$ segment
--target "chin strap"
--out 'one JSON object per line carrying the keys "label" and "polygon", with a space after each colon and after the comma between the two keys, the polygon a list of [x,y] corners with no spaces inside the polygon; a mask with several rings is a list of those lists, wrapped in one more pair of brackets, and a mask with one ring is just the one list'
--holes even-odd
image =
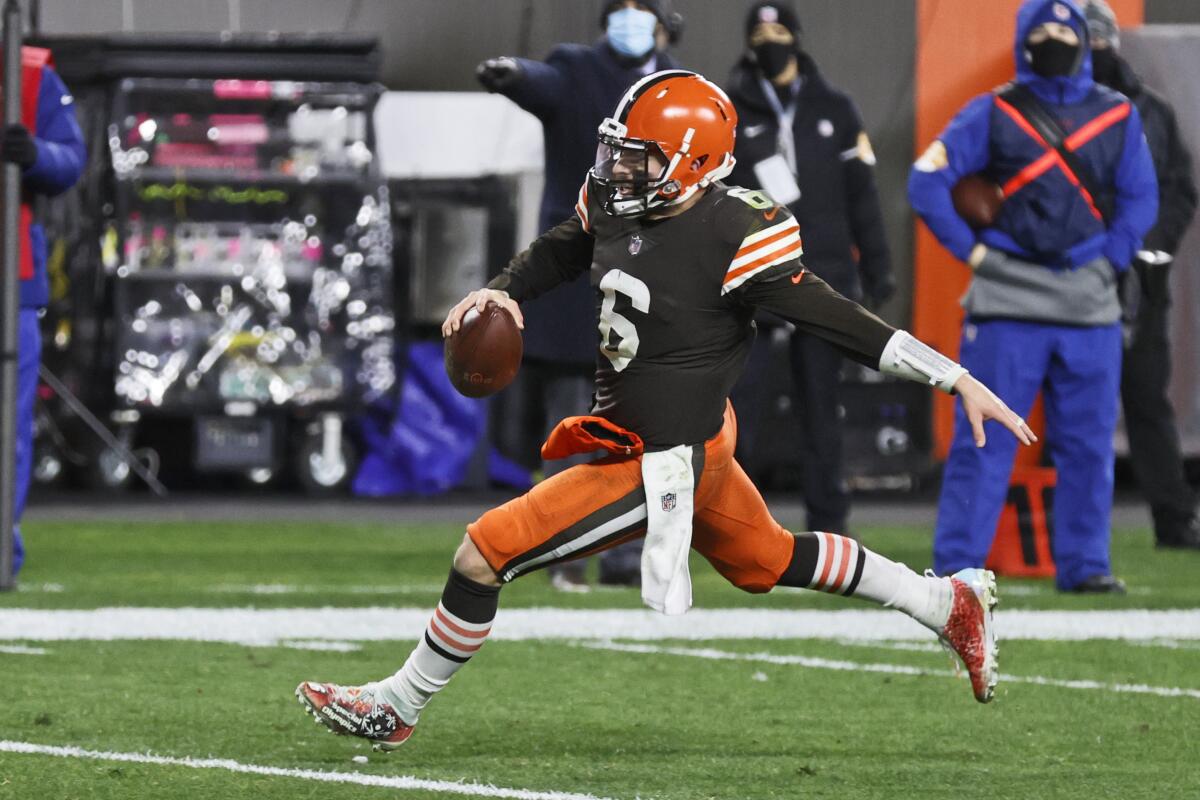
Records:
{"label": "chin strap", "polygon": [[913,381],[926,383],[948,394],[952,394],[956,381],[968,371],[959,364],[930,347],[903,330],[897,330],[889,340],[880,358],[879,369],[883,373]]}

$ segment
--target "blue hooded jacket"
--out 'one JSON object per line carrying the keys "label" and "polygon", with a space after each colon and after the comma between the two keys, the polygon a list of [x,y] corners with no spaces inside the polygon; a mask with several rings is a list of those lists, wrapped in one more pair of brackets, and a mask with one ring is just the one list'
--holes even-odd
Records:
{"label": "blue hooded jacket", "polygon": [[[45,66],[38,91],[36,132],[34,138],[37,148],[37,160],[22,172],[22,192],[50,196],[64,192],[76,183],[82,174],[86,161],[86,150],[82,133],[76,120],[73,99],[57,74],[49,67]],[[20,308],[41,308],[49,301],[49,285],[46,266],[47,252],[44,229],[38,222],[29,225],[29,242],[23,245],[31,248],[34,266],[33,277],[20,283]]]}
{"label": "blue hooded jacket", "polygon": [[[1088,165],[1100,185],[1112,188],[1114,210],[1107,226],[1060,165],[1054,165],[1027,181],[1019,174],[1047,152],[1014,118],[1015,111],[991,92],[973,98],[947,126],[910,172],[908,192],[912,206],[946,248],[964,263],[977,242],[1050,268],[1074,268],[1104,256],[1118,272],[1127,269],[1157,216],[1157,181],[1137,110],[1124,96],[1093,82],[1086,20],[1073,0],[1025,0],[1018,13],[1015,45],[1016,79],[1052,111],[1069,136],[1077,133],[1085,141],[1073,149],[1077,157]],[[1081,62],[1073,75],[1047,78],[1034,73],[1026,57],[1024,43],[1033,28],[1049,21],[1067,24],[1079,34],[1082,50]],[[954,211],[950,190],[962,177],[980,172],[1008,190],[994,226],[976,232]]]}

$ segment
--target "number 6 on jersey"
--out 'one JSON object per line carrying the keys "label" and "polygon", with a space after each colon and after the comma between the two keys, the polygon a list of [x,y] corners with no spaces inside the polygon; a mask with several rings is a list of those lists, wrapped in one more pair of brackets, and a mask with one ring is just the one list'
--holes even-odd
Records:
{"label": "number 6 on jersey", "polygon": [[[636,327],[628,318],[615,311],[618,293],[628,299],[633,309],[642,313],[649,313],[650,291],[644,282],[618,269],[614,269],[605,274],[600,282],[599,287],[603,294],[599,323],[601,352],[609,359],[615,371],[623,371],[637,354],[639,339]],[[614,331],[618,340],[614,344],[611,340]]]}

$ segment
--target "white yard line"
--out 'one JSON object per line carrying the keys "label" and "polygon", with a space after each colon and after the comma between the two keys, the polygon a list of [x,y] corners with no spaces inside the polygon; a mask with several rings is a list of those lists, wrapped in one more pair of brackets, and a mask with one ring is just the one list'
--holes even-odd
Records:
{"label": "white yard line", "polygon": [[290,649],[318,651],[340,652],[342,653],[357,652],[361,650],[361,645],[350,642],[338,641],[309,640],[280,641],[279,646]]}
{"label": "white yard line", "polygon": [[[145,608],[123,607],[86,610],[3,609],[0,613],[0,641],[115,640],[186,640],[270,646],[286,640],[355,642],[413,640],[421,636],[430,618],[430,608],[303,608],[281,609],[225,608]],[[828,639],[860,641],[933,641],[933,633],[898,612],[882,610],[695,609],[683,616],[669,617],[646,610],[578,610],[528,608],[500,610],[491,637],[500,640],[601,640]],[[1036,611],[1017,610],[997,613],[997,629],[1001,640],[1200,640],[1200,610]]]}
{"label": "white yard line", "polygon": [[206,588],[205,592],[221,594],[249,594],[266,596],[316,594],[375,595],[420,594],[440,594],[445,584],[363,585],[308,584],[289,584],[271,583],[269,584],[221,584]]}
{"label": "white yard line", "polygon": [[49,652],[43,648],[23,646],[24,645],[0,645],[0,654],[35,655],[45,655]]}
{"label": "white yard line", "polygon": [[882,649],[917,652],[944,652],[944,647],[935,641],[923,642],[889,641],[877,641],[865,642],[846,639],[835,639],[835,643],[847,646],[874,649]]}
{"label": "white yard line", "polygon": [[[767,653],[739,653],[710,648],[665,647],[649,645],[608,642],[588,642],[581,646],[593,649],[644,654],[661,654],[715,660],[743,661],[841,671],[882,673],[918,676],[959,677],[955,670],[923,668],[909,665],[866,663],[793,655],[783,655]],[[1105,683],[1095,681],[1058,679],[1040,676],[1025,676],[1001,674],[1000,683],[1025,683],[1063,688],[1155,695],[1165,697],[1187,697],[1200,700],[1200,690],[1174,687],[1158,687],[1141,684],[1127,684]]]}
{"label": "white yard line", "polygon": [[516,800],[606,800],[589,794],[507,788],[475,783],[424,779],[408,776],[388,776],[295,769],[246,764],[226,759],[179,758],[136,753],[92,751],[76,747],[60,747],[14,741],[0,740],[0,752],[105,761],[218,770],[237,773],[396,789],[441,792],[472,797],[509,798]]}

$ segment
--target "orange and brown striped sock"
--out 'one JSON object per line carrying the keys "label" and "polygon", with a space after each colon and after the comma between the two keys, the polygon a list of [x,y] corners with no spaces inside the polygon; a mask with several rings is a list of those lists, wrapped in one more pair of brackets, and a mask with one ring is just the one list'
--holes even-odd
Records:
{"label": "orange and brown striped sock", "polygon": [[397,710],[406,724],[415,724],[421,711],[433,695],[444,687],[450,679],[481,647],[489,633],[497,611],[500,588],[477,583],[452,569],[441,599],[427,627],[423,637],[402,668],[391,677],[379,683],[380,692]]}

